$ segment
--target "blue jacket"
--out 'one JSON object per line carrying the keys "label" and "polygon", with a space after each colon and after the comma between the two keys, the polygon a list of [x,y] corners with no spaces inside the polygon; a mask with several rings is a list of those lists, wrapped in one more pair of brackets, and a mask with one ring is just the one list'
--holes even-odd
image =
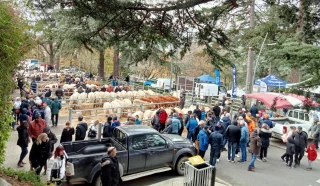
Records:
{"label": "blue jacket", "polygon": [[263,119],[263,123],[264,123],[268,124],[269,128],[273,128],[273,125],[271,120],[269,119]]}
{"label": "blue jacket", "polygon": [[206,151],[208,148],[208,136],[206,132],[207,131],[201,130],[200,131],[197,137],[197,138],[199,141],[199,149],[202,151]]}
{"label": "blue jacket", "polygon": [[113,129],[118,126],[120,126],[120,124],[121,124],[119,120],[116,120],[112,123],[111,128]]}
{"label": "blue jacket", "polygon": [[221,125],[220,129],[217,125],[212,129],[215,129],[211,131],[215,131],[219,133],[224,136],[225,134],[225,128]]}
{"label": "blue jacket", "polygon": [[209,143],[211,147],[211,149],[222,149],[223,145],[223,137],[219,132],[215,131],[216,132],[212,132],[209,137]]}
{"label": "blue jacket", "polygon": [[226,130],[229,125],[231,125],[231,121],[229,117],[224,116],[221,120],[224,122],[221,123],[225,130]]}
{"label": "blue jacket", "polygon": [[205,118],[206,112],[204,111],[201,112],[201,116],[200,120],[204,120]]}
{"label": "blue jacket", "polygon": [[249,141],[249,132],[247,127],[245,126],[241,126],[241,133],[240,142],[243,142],[248,143]]}
{"label": "blue jacket", "polygon": [[257,106],[253,106],[250,108],[250,112],[253,117],[256,117],[256,114],[258,114],[258,110]]}
{"label": "blue jacket", "polygon": [[141,121],[137,119],[135,123],[135,124],[140,125],[141,123]]}
{"label": "blue jacket", "polygon": [[172,128],[172,134],[178,134],[178,132],[181,127],[181,125],[180,120],[175,117],[172,118],[172,124],[171,122]]}
{"label": "blue jacket", "polygon": [[188,132],[193,133],[195,129],[198,124],[197,120],[196,120],[193,118],[191,118],[188,122],[186,126],[186,127],[188,130]]}

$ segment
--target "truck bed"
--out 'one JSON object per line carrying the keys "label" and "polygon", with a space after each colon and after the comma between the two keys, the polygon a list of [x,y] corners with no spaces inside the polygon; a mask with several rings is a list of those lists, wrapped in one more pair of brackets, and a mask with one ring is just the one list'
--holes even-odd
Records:
{"label": "truck bed", "polygon": [[288,119],[290,118],[284,117],[282,118],[276,118],[272,119],[274,118],[270,119],[276,124],[280,124],[283,125],[284,124],[288,125],[293,124],[299,124],[299,122],[292,120]]}

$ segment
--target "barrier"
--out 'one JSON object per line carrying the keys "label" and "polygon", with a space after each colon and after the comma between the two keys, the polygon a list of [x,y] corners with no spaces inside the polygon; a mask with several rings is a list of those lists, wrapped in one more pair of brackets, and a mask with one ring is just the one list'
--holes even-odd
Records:
{"label": "barrier", "polygon": [[215,184],[216,173],[216,169],[215,167],[210,165],[209,163],[205,162],[201,164],[196,165],[192,165],[188,160],[187,162],[185,162],[184,181],[184,186],[214,186]]}

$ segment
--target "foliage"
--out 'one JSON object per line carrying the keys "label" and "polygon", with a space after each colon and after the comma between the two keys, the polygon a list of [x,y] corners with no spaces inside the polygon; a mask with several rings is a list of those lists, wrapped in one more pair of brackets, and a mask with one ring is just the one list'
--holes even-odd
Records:
{"label": "foliage", "polygon": [[14,87],[14,84],[12,78],[15,70],[20,60],[24,53],[26,53],[30,45],[28,36],[25,31],[26,27],[24,23],[20,21],[17,12],[13,8],[6,4],[0,2],[0,67],[0,72],[1,76],[0,87],[0,109],[1,107],[0,116],[0,165],[4,162],[6,143],[9,137],[10,125],[13,121],[12,112],[11,91]]}
{"label": "foliage", "polygon": [[45,184],[40,182],[40,177],[33,172],[20,170],[16,170],[10,167],[6,168],[5,167],[1,167],[0,170],[2,172],[6,175],[10,177],[16,178],[16,176],[18,180],[31,183],[35,185],[36,186],[44,186]]}

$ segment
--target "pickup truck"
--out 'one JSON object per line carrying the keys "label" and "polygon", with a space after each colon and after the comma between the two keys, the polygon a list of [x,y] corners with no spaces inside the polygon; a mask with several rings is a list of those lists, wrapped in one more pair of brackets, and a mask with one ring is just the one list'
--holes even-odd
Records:
{"label": "pickup truck", "polygon": [[100,177],[100,161],[102,156],[106,155],[107,149],[112,146],[116,147],[117,151],[117,156],[119,163],[120,174],[122,181],[126,181],[153,174],[171,170],[175,170],[178,175],[183,175],[185,167],[184,163],[189,160],[187,158],[195,155],[195,148],[190,140],[177,135],[167,134],[162,134],[150,127],[146,126],[121,126],[114,129],[113,136],[109,138],[69,142],[64,143],[62,144],[68,157],[68,162],[72,163],[74,168],[74,176],[68,177],[67,180],[72,184],[82,184],[86,182],[96,186],[100,186],[101,182]]}
{"label": "pickup truck", "polygon": [[272,137],[280,139],[282,139],[282,136],[290,131],[290,127],[293,126],[297,127],[300,126],[302,127],[303,131],[307,133],[309,138],[312,136],[309,136],[308,130],[311,126],[313,122],[313,118],[316,117],[320,118],[320,114],[316,111],[310,111],[309,113],[304,110],[300,109],[294,109],[288,111],[286,116],[285,117],[275,118],[271,118],[269,119],[273,122],[274,126],[272,130]]}

